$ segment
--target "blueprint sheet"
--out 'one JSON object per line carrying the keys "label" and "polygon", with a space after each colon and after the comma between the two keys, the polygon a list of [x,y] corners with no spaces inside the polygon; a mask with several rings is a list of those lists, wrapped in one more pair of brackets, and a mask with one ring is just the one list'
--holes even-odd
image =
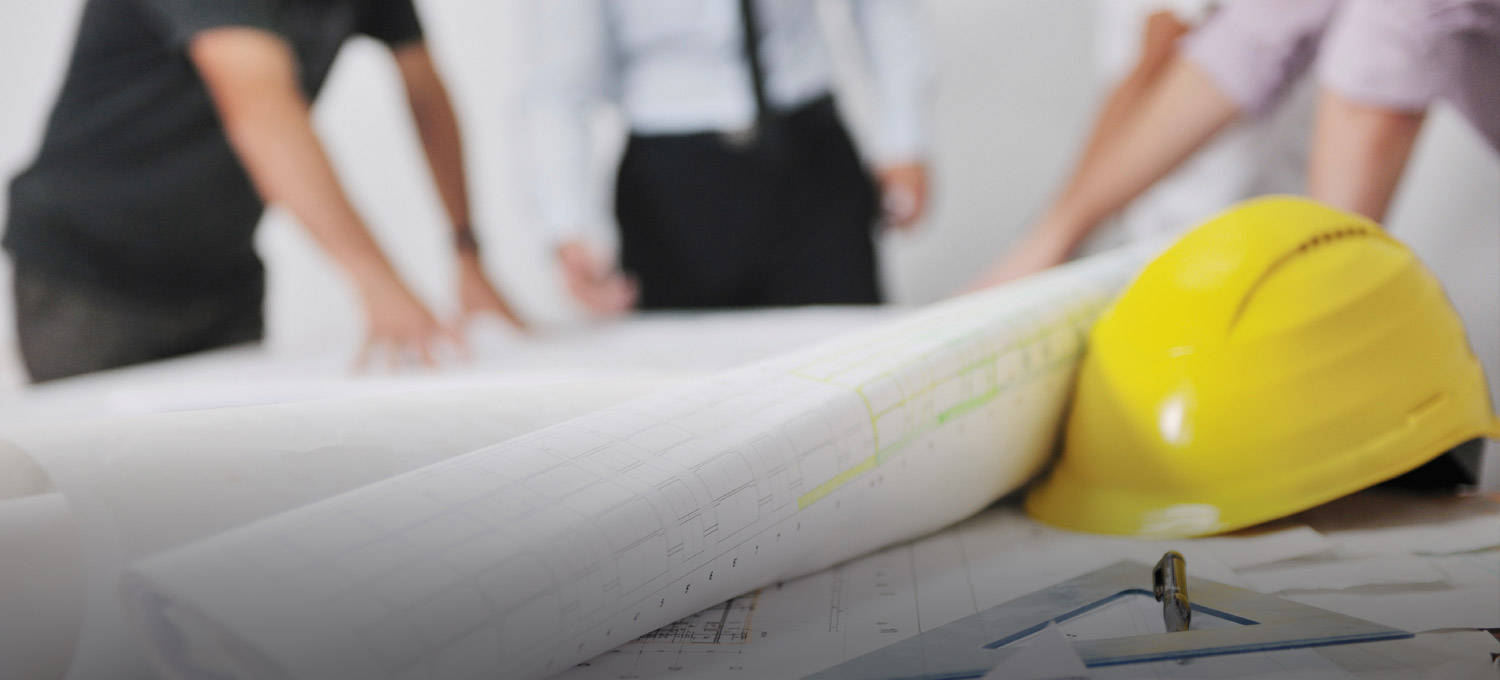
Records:
{"label": "blueprint sheet", "polygon": [[[1285,522],[1272,530],[1166,544],[1068,533],[1037,525],[1011,504],[1002,504],[950,529],[809,576],[772,585],[684,619],[585,662],[558,677],[562,680],[727,680],[759,678],[801,678],[1123,558],[1142,562],[1142,585],[1149,585],[1149,566],[1169,546],[1187,554],[1190,575],[1246,586],[1229,564],[1254,570],[1263,565],[1247,556],[1261,552],[1271,561],[1294,564],[1328,554],[1336,545],[1305,526]],[[1444,664],[1469,658],[1456,668],[1477,668],[1482,674],[1489,652],[1500,652],[1492,637],[1479,633],[1454,645],[1419,635],[1418,640],[1199,659],[1184,664],[1162,663],[1089,669],[1089,679],[1189,680],[1202,678],[1334,680],[1357,678],[1441,678]],[[1060,627],[1070,641],[1164,632],[1160,604],[1146,597],[1124,599]],[[1194,615],[1194,629],[1237,625],[1204,615]],[[1450,602],[1429,588],[1423,594]]]}
{"label": "blueprint sheet", "polygon": [[436,370],[414,367],[393,371],[383,364],[354,372],[352,350],[314,347],[238,347],[58,381],[19,392],[0,391],[0,428],[177,411],[424,393],[662,377],[698,376],[732,368],[908,314],[911,310],[894,307],[848,306],[713,312],[650,312],[610,322],[565,329],[537,329],[523,336],[497,322],[479,321],[468,329],[471,354],[468,360],[445,362]]}
{"label": "blueprint sheet", "polygon": [[472,359],[430,371],[354,373],[350,357],[301,348],[236,348],[69,379],[0,398],[0,678],[117,680],[150,677],[146,662],[124,621],[118,586],[119,571],[137,559],[683,381],[688,376],[724,370],[898,317],[910,311],[883,307],[817,307],[721,313],[644,314],[597,327],[538,331],[524,338],[496,327],[475,329]]}
{"label": "blueprint sheet", "polygon": [[141,561],[126,575],[125,596],[158,670],[168,677],[406,678],[543,678],[717,602],[937,530],[972,514],[1028,480],[1042,466],[1055,434],[1088,327],[1143,259],[1138,252],[1116,252],[1008,286],[942,304],[887,327],[846,337],[608,408]]}
{"label": "blueprint sheet", "polygon": [[[888,645],[1125,558],[1142,561],[1142,585],[1150,585],[1150,566],[1163,553],[1164,543],[1076,535],[1041,527],[1007,504],[952,528],[801,579],[780,583],[733,601],[748,611],[734,616],[733,635],[719,637],[650,635],[595,658],[559,677],[566,680],[801,678]],[[1125,601],[1070,623],[1063,631],[1073,640],[1158,632],[1163,628],[1160,604]],[[1235,561],[1239,550],[1231,541],[1209,539],[1174,543],[1188,556],[1191,573],[1233,584],[1239,580],[1219,556]],[[1327,546],[1299,539],[1304,529],[1291,526],[1250,542],[1301,545],[1295,552],[1318,552]],[[719,607],[668,627],[712,630]],[[1152,664],[1152,675],[1111,677],[1203,677],[1171,673],[1170,665]],[[1332,667],[1319,659],[1311,665]],[[1216,662],[1200,662],[1200,670]],[[1197,626],[1213,624],[1195,619]]]}
{"label": "blueprint sheet", "polygon": [[[119,576],[126,565],[145,556],[411,470],[653,390],[670,382],[634,380],[448,392],[178,413],[9,429],[0,435],[0,460],[13,470],[29,459],[42,464],[51,476],[31,477],[33,495],[0,501],[0,579],[0,663],[0,678],[50,678],[67,668],[72,678],[120,679],[149,677],[145,660],[126,625],[119,596]],[[81,609],[82,617],[69,621],[56,617]],[[61,493],[44,494],[52,480]]]}

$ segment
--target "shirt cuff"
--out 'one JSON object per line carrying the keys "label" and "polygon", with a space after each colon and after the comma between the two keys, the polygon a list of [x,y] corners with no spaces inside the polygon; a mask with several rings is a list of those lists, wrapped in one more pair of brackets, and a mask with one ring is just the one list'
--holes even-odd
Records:
{"label": "shirt cuff", "polygon": [[1159,0],[1152,9],[1169,11],[1172,15],[1185,24],[1191,26],[1199,25],[1208,19],[1215,10],[1218,3],[1217,0]]}
{"label": "shirt cuff", "polygon": [[1421,111],[1430,106],[1450,77],[1438,59],[1445,41],[1452,39],[1449,29],[1436,21],[1429,3],[1362,2],[1349,4],[1342,12],[1338,24],[1330,33],[1319,67],[1319,80],[1332,91],[1361,104],[1402,111]]}
{"label": "shirt cuff", "polygon": [[884,114],[881,119],[874,144],[873,156],[877,164],[887,164],[920,160],[928,155],[930,143],[928,136],[928,123],[925,107],[908,105],[899,107],[887,106]]}
{"label": "shirt cuff", "polygon": [[145,5],[163,24],[168,38],[175,47],[186,47],[199,34],[207,30],[228,27],[236,27],[257,29],[283,37],[276,27],[271,9],[264,0],[225,0],[213,2],[196,2],[192,0],[146,0]]}
{"label": "shirt cuff", "polygon": [[599,228],[605,216],[583,208],[588,201],[582,196],[572,196],[565,198],[558,196],[548,197],[544,195],[537,206],[545,242],[550,246],[554,247],[568,241],[582,239],[588,240],[593,234],[599,233]]}
{"label": "shirt cuff", "polygon": [[556,246],[568,241],[580,239],[593,231],[588,224],[581,218],[563,218],[556,216],[544,215],[542,219],[545,230],[545,239],[549,245]]}
{"label": "shirt cuff", "polygon": [[1259,115],[1274,107],[1293,83],[1305,73],[1316,55],[1319,42],[1338,5],[1330,0],[1244,0],[1228,4],[1181,42],[1181,55],[1199,67],[1241,109],[1251,116]]}

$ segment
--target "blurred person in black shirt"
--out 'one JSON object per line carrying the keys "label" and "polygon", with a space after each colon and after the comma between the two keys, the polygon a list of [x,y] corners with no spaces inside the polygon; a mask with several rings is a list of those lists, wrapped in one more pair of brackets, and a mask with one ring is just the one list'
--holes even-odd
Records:
{"label": "blurred person in black shirt", "polygon": [[267,202],[287,208],[352,278],[369,321],[365,354],[383,352],[431,363],[439,342],[464,342],[457,329],[440,324],[397,275],[346,196],[312,127],[310,109],[344,41],[359,34],[376,38],[392,50],[437,187],[454,229],[462,316],[491,311],[517,322],[510,308],[483,273],[471,229],[459,130],[445,87],[434,68],[412,0],[88,0],[67,74],[37,157],[12,183],[4,244],[14,260],[17,324],[23,360],[36,382],[258,340],[263,336],[264,271],[251,239]]}

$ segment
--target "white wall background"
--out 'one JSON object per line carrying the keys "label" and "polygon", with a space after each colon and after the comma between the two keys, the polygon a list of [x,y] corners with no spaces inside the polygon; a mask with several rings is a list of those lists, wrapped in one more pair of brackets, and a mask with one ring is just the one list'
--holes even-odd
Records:
{"label": "white wall background", "polygon": [[[1044,203],[1075,152],[1099,94],[1094,69],[1092,3],[1112,0],[932,0],[933,30],[942,72],[937,101],[936,208],[922,234],[886,237],[884,259],[889,288],[896,302],[921,303],[937,299],[961,284],[1014,238]],[[566,321],[572,315],[529,218],[518,98],[524,74],[525,0],[419,0],[435,51],[453,92],[467,138],[476,214],[495,276],[527,315],[544,322]],[[392,66],[380,47],[364,41],[347,48],[317,108],[317,122],[348,188],[400,270],[436,308],[451,309],[450,264],[441,212],[408,120]],[[1440,109],[1425,134],[1389,224],[1442,275],[1489,370],[1493,392],[1500,383],[1500,162],[1455,115]],[[0,176],[8,177],[29,162],[61,78],[83,0],[0,0]],[[260,246],[270,268],[270,343],[280,350],[298,353],[357,341],[360,313],[348,288],[301,231],[283,215],[272,213],[260,231]],[[0,301],[0,384],[19,384],[13,351],[9,292]],[[857,128],[863,119],[861,83],[855,77],[848,94]],[[8,261],[0,264],[0,285],[8,292]],[[843,70],[853,72],[854,57],[844,57]],[[846,27],[836,33],[842,43],[850,39]]]}

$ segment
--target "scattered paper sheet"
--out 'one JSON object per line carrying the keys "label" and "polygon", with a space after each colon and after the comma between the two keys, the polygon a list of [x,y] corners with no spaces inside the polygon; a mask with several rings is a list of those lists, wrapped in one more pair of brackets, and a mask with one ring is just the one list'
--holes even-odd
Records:
{"label": "scattered paper sheet", "polygon": [[1202,538],[1193,542],[1195,548],[1209,553],[1220,562],[1236,570],[1274,563],[1315,554],[1335,548],[1338,544],[1323,534],[1305,525],[1288,526],[1284,523],[1277,523],[1271,526],[1246,530],[1223,536]]}
{"label": "scattered paper sheet", "polygon": [[1485,551],[1471,552],[1425,558],[1426,562],[1444,574],[1446,582],[1456,588],[1463,589],[1490,589],[1500,593],[1500,549]]}
{"label": "scattered paper sheet", "polygon": [[1491,656],[1500,652],[1500,642],[1486,631],[1444,631],[1418,635],[1411,639],[1365,644],[1321,648],[1317,652],[1361,680],[1493,680],[1500,672]]}
{"label": "scattered paper sheet", "polygon": [[1500,504],[1482,497],[1465,497],[1407,493],[1381,489],[1373,489],[1346,497],[1300,514],[1295,519],[1306,522],[1349,550],[1378,554],[1416,554],[1439,555],[1478,551],[1500,546]]}
{"label": "scattered paper sheet", "polygon": [[78,541],[70,512],[61,494],[49,493],[0,502],[0,677],[22,679],[61,678],[67,669],[83,608],[83,578]]}
{"label": "scattered paper sheet", "polygon": [[1050,625],[1031,638],[1013,654],[1004,660],[983,676],[983,680],[1085,680],[1089,677],[1087,668],[1059,627]]}
{"label": "scattered paper sheet", "polygon": [[1321,608],[1416,633],[1449,628],[1500,628],[1500,593],[1493,589],[1451,588],[1439,583],[1429,587],[1397,586],[1356,589],[1350,591],[1292,592],[1281,595],[1286,598]]}
{"label": "scattered paper sheet", "polygon": [[49,477],[30,455],[4,441],[0,441],[0,502],[7,500],[54,492],[55,488]]}
{"label": "scattered paper sheet", "polygon": [[[613,680],[632,675],[642,678],[800,678],[953,621],[1072,576],[1071,571],[1091,571],[1119,559],[1111,538],[1054,532],[1030,520],[1012,506],[1002,504],[947,530],[799,579],[781,583],[692,616],[597,657],[560,675],[557,680]],[[1183,680],[1250,678],[1411,680],[1455,657],[1434,654],[1427,646],[1409,648],[1382,643],[1196,660],[1184,664],[1159,664],[1088,669],[1091,680],[1179,678]],[[1144,597],[1128,606],[1077,619],[1061,629],[1063,633],[1098,638],[1163,631],[1159,604]],[[1409,652],[1409,663],[1392,664],[1373,654],[1349,654],[1369,646],[1381,654]],[[1403,674],[1368,677],[1362,673],[1378,662]],[[1214,617],[1198,616],[1194,626],[1231,625]],[[1059,551],[1059,536],[1074,541],[1078,549]],[[1149,563],[1142,564],[1142,585],[1149,584]],[[1260,537],[1235,535],[1221,541],[1256,540]],[[1436,591],[1432,596],[1441,601],[1454,593]],[[1092,543],[1096,553],[1082,548]]]}
{"label": "scattered paper sheet", "polygon": [[1254,589],[1263,593],[1278,593],[1291,591],[1342,590],[1361,586],[1439,583],[1445,581],[1445,575],[1426,560],[1410,556],[1391,555],[1349,559],[1293,561],[1256,569],[1239,571],[1240,576]]}
{"label": "scattered paper sheet", "polygon": [[7,427],[210,408],[224,408],[331,399],[347,399],[441,391],[507,389],[586,382],[665,377],[694,377],[738,366],[902,316],[910,311],[896,307],[853,306],[735,311],[730,313],[647,313],[612,322],[570,329],[537,329],[523,339],[513,331],[485,333],[482,323],[470,337],[473,359],[446,364],[434,371],[424,369],[385,373],[382,366],[357,374],[351,370],[353,357],[344,352],[272,347],[234,348],[59,381],[10,395],[0,390],[0,426]]}

